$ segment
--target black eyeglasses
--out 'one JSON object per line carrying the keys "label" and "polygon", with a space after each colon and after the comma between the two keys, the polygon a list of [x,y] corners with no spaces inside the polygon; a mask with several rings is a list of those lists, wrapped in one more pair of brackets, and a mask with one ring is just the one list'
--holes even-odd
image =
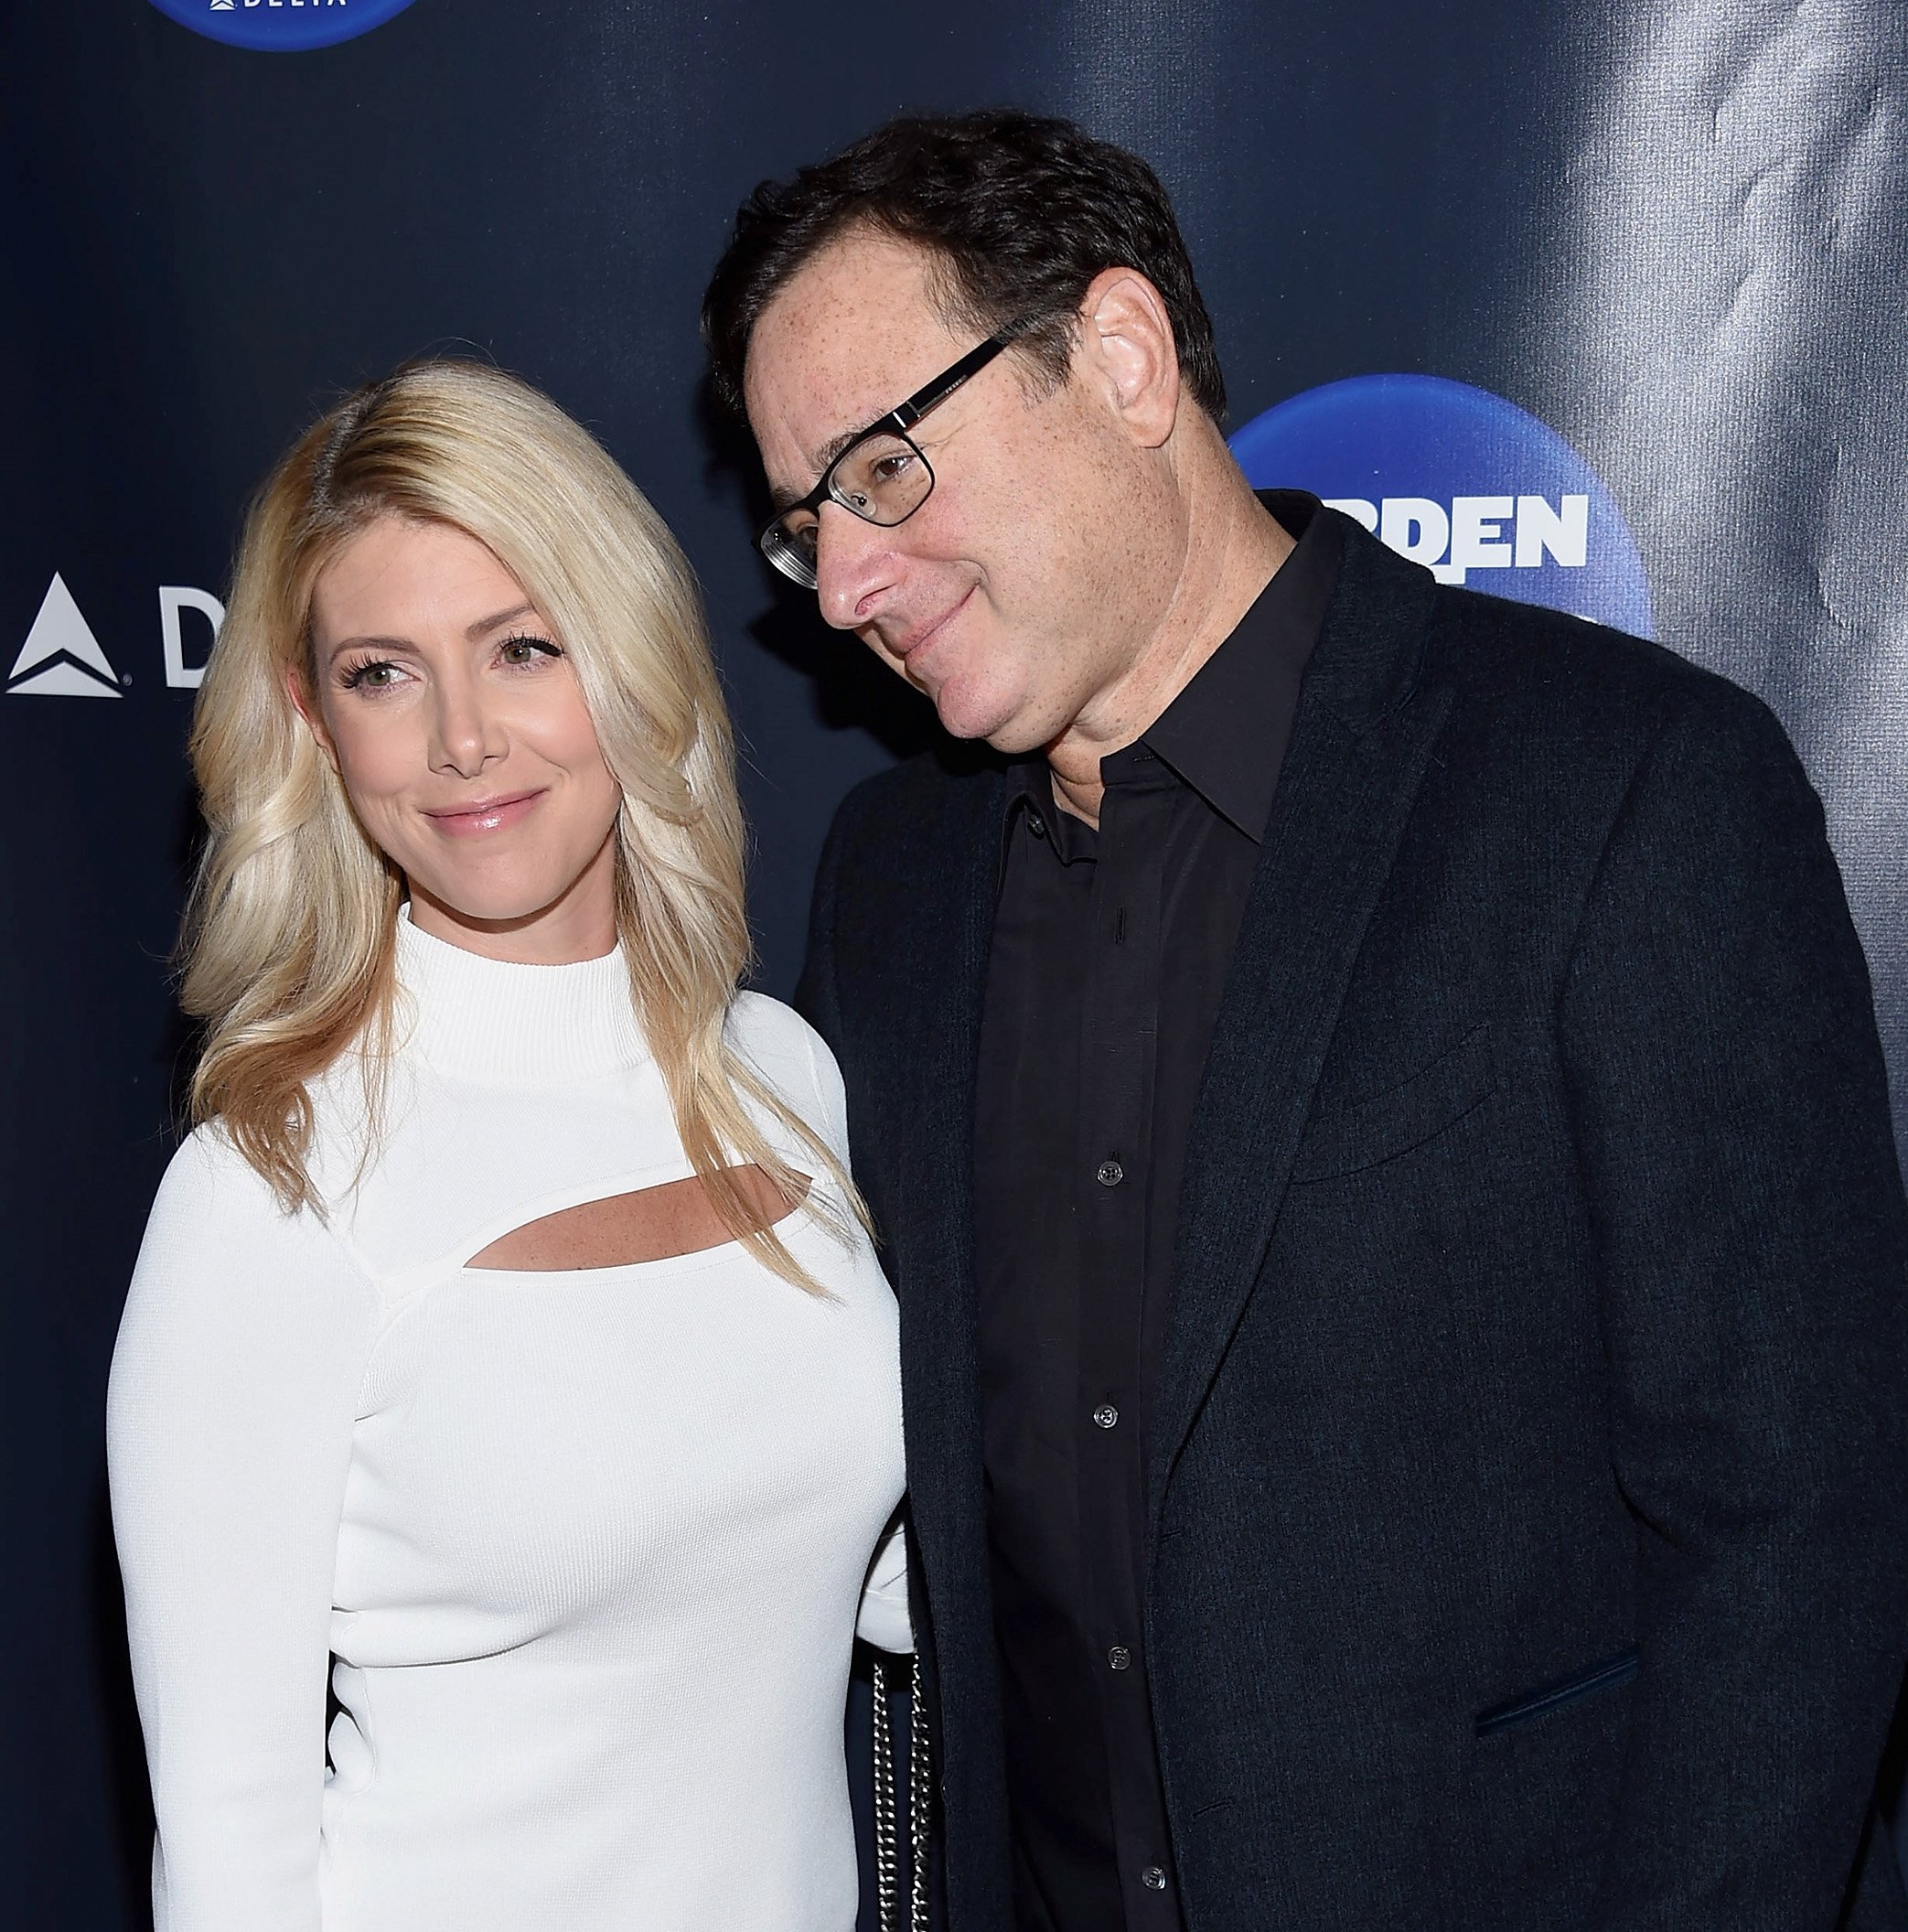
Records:
{"label": "black eyeglasses", "polygon": [[1023,318],[996,332],[893,410],[860,433],[828,467],[812,492],[777,515],[757,533],[757,546],[772,564],[795,582],[809,589],[818,587],[819,510],[824,501],[835,502],[864,521],[884,528],[900,524],[917,510],[931,494],[935,480],[931,466],[906,433],[1032,326],[1032,318]]}

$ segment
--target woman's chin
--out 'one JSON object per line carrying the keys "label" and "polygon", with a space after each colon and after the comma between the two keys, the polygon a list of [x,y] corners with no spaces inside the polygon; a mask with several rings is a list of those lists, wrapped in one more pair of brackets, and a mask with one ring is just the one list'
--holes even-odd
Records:
{"label": "woman's chin", "polygon": [[466,928],[473,931],[509,931],[534,924],[542,918],[553,915],[568,896],[564,889],[532,885],[501,891],[494,886],[485,890],[452,889],[412,880],[413,921],[419,918],[420,903],[424,909],[424,921]]}

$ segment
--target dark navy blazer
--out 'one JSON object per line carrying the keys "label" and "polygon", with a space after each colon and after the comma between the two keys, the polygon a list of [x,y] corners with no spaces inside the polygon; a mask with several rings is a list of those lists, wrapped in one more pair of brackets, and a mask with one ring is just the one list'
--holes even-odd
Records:
{"label": "dark navy blazer", "polygon": [[[1886,1839],[1865,1830],[1879,1755],[1908,1650],[1908,1231],[1867,979],[1817,801],[1779,726],[1754,698],[1663,650],[1573,618],[1447,588],[1347,523],[1343,573],[1309,671],[1218,1018],[1189,1148],[1149,1500],[1146,1637],[1178,1879],[1191,1932],[1875,1928],[1908,1924]],[[842,1064],[856,1165],[899,1297],[910,1487],[938,1744],[948,1897],[954,1932],[1008,1927],[1008,1858],[984,1526],[969,1208],[976,1046],[999,858],[1002,778],[987,757],[904,764],[850,795],[823,855],[800,1003]]]}

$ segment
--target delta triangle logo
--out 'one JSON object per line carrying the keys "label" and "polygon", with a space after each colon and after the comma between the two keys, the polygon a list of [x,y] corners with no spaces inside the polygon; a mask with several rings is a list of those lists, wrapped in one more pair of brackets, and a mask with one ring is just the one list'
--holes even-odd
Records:
{"label": "delta triangle logo", "polygon": [[122,694],[117,676],[59,574],[56,572],[5,685],[10,694],[118,697]]}

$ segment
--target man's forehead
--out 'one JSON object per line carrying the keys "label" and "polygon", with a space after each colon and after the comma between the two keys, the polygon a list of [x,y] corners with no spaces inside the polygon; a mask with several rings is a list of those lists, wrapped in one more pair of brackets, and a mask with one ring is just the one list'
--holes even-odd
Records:
{"label": "man's forehead", "polygon": [[920,248],[883,236],[858,234],[831,243],[799,269],[765,307],[751,334],[744,386],[748,416],[771,466],[797,456],[817,474],[839,443],[893,408],[946,362],[949,336],[932,300],[929,255]]}

